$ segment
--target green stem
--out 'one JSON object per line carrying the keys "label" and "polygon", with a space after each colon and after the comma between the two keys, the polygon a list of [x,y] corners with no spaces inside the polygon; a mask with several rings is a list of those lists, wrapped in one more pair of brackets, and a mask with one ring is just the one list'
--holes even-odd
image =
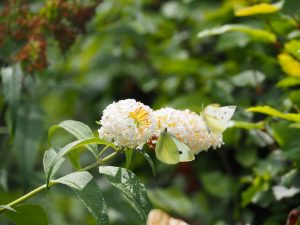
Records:
{"label": "green stem", "polygon": [[[46,184],[45,184],[38,187],[30,192],[15,200],[6,205],[12,207],[13,207],[36,195],[41,192],[47,188]],[[86,171],[93,168],[101,165],[114,158],[120,151],[116,151],[111,154],[101,159],[97,160],[97,162],[86,167],[78,171]],[[0,208],[0,215],[9,209],[4,208]],[[50,181],[48,187],[50,187],[57,183],[55,183]]]}
{"label": "green stem", "polygon": [[101,159],[100,158],[104,153],[110,146],[108,145],[106,145],[100,152],[97,157],[97,160]]}
{"label": "green stem", "polygon": [[[34,196],[46,189],[46,184],[42,185],[33,190],[21,197],[15,200],[8,204],[7,205],[7,206],[12,207],[13,207],[17,205]],[[0,214],[4,213],[4,212],[9,209],[4,208],[0,208]],[[49,186],[51,186],[55,184],[56,183],[49,183]]]}
{"label": "green stem", "polygon": [[281,39],[280,41],[280,36],[276,30],[273,26],[270,20],[268,19],[264,19],[265,24],[270,28],[271,32],[273,32],[275,35],[277,39],[277,43],[280,44],[280,48],[282,46]]}
{"label": "green stem", "polygon": [[90,165],[79,170],[80,171],[86,171],[101,165],[105,163],[115,157],[119,152],[113,152],[113,153],[109,155],[104,158],[98,160],[94,163]]}

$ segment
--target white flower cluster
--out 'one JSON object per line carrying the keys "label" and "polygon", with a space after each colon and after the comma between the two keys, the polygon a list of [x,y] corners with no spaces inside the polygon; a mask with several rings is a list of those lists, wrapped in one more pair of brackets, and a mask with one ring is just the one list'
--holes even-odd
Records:
{"label": "white flower cluster", "polygon": [[157,123],[155,134],[158,136],[160,132],[164,130],[165,128],[178,139],[184,143],[196,154],[211,147],[215,149],[216,148],[221,146],[223,142],[222,139],[222,134],[216,134],[209,132],[203,118],[199,115],[189,110],[178,110],[171,108],[166,107],[153,112],[156,119]]}
{"label": "white flower cluster", "polygon": [[128,99],[126,100],[122,100],[118,102],[110,104],[103,112],[103,115],[100,121],[101,127],[98,131],[100,137],[110,142],[114,142],[117,146],[123,146],[131,148],[142,147],[145,142],[152,136],[155,130],[156,123],[155,119],[153,115],[153,111],[150,107],[143,104],[132,99]]}
{"label": "white flower cluster", "polygon": [[222,134],[210,132],[202,116],[188,110],[178,110],[170,108],[164,108],[154,111],[150,107],[143,104],[132,99],[128,99],[112,103],[103,111],[103,115],[100,121],[101,127],[98,131],[100,137],[110,142],[113,142],[117,145],[132,148],[140,148],[152,137],[159,136],[160,132],[167,128],[167,131],[184,143],[196,154],[207,149],[220,147],[223,143],[222,138]]}

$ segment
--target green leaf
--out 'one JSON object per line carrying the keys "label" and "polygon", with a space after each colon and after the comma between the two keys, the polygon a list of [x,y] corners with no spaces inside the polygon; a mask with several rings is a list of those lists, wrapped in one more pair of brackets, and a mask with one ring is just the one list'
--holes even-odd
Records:
{"label": "green leaf", "polygon": [[8,191],[8,175],[7,170],[3,169],[0,169],[0,187],[1,187],[6,191]]}
{"label": "green leaf", "polygon": [[[56,151],[52,148],[51,148],[46,151],[45,152],[43,158],[43,162],[44,172],[46,176],[46,179],[50,171],[50,168],[57,156],[57,155]],[[52,169],[52,172],[50,177],[48,178],[51,179],[52,179],[55,175],[58,170],[64,161],[65,160],[64,158],[60,158],[55,164]]]}
{"label": "green leaf", "polygon": [[[57,125],[51,126],[48,133],[48,142],[51,143],[51,140],[54,133],[58,128],[61,128],[65,130],[76,137],[78,139],[82,139],[91,138],[95,137],[91,129],[85,124],[81,122],[72,120],[65,120]],[[87,145],[87,147],[91,152],[92,152],[95,157],[97,157],[98,153],[97,145],[93,144]]]}
{"label": "green leaf", "polygon": [[261,113],[272,116],[288,120],[298,122],[300,122],[300,114],[292,113],[283,113],[269,106],[254,106],[256,107],[251,107],[247,109],[247,111],[252,112],[256,112]]}
{"label": "green leaf", "polygon": [[294,77],[287,77],[279,81],[276,85],[277,87],[284,88],[300,85],[300,78]]}
{"label": "green leaf", "polygon": [[261,2],[263,3],[260,3],[246,7],[243,7],[235,9],[234,14],[235,12],[235,16],[240,17],[256,15],[261,14],[267,14],[274,13],[278,11],[282,8],[284,4],[284,0],[282,0],[280,1],[272,4]]}
{"label": "green leaf", "polygon": [[93,137],[95,138],[90,138],[78,140],[70,143],[60,150],[55,157],[47,167],[47,171],[46,175],[47,179],[46,178],[46,182],[48,186],[51,175],[52,177],[53,170],[55,166],[60,160],[61,158],[70,152],[80,147],[86,146],[88,144],[99,144],[108,145],[113,148],[115,148],[115,146],[111,144],[109,144],[104,140],[101,139],[97,137]]}
{"label": "green leaf", "polygon": [[35,165],[36,159],[43,136],[44,126],[43,122],[44,116],[40,108],[34,105],[23,105],[19,109],[17,115],[17,124],[15,132],[14,140],[13,145],[13,150],[16,155],[16,159],[21,172],[23,174],[22,178],[24,179],[23,182],[25,186],[29,186],[32,176],[33,170]]}
{"label": "green leaf", "polygon": [[96,183],[92,180],[81,190],[73,189],[75,190],[73,190],[78,197],[83,203],[87,208],[91,214],[92,214],[96,221],[97,225],[107,225],[109,224],[108,220],[107,207],[105,201],[99,188]]}
{"label": "green leaf", "polygon": [[292,161],[295,162],[299,163],[300,161],[300,150],[299,145],[296,147],[292,147],[288,148],[283,152],[283,156],[287,158],[287,159]]}
{"label": "green leaf", "polygon": [[162,9],[162,14],[166,17],[172,19],[182,20],[186,18],[188,14],[188,10],[185,6],[183,2],[172,1],[168,1],[164,3]]}
{"label": "green leaf", "polygon": [[60,158],[67,154],[71,151],[77,148],[85,146],[89,144],[98,144],[109,145],[110,147],[114,147],[113,145],[108,143],[104,140],[97,137],[95,137],[91,138],[81,139],[70,143],[60,150],[57,155],[57,158]]}
{"label": "green leaf", "polygon": [[109,216],[111,225],[112,224],[125,224],[129,225],[134,224],[138,225],[139,224],[144,224],[146,223],[142,223],[140,219],[137,215],[134,209],[129,205],[128,204],[127,200],[123,197],[121,192],[117,191],[116,190],[115,188],[111,186],[107,180],[103,179],[101,181],[101,191],[107,202],[110,212]]}
{"label": "green leaf", "polygon": [[147,152],[146,153],[143,149],[138,151],[137,152],[143,155],[148,162],[151,167],[152,171],[154,175],[155,176],[156,176],[155,167],[155,166],[152,159],[151,158]]}
{"label": "green leaf", "polygon": [[232,82],[235,86],[242,87],[256,87],[262,83],[265,79],[266,75],[261,72],[262,71],[252,70],[246,70],[231,78]]}
{"label": "green leaf", "polygon": [[220,52],[229,51],[227,50],[238,48],[242,48],[248,45],[251,40],[251,39],[247,34],[238,32],[229,32],[221,35],[218,39],[216,50]]}
{"label": "green leaf", "polygon": [[261,172],[264,174],[261,174],[250,180],[251,184],[247,189],[242,192],[241,197],[241,206],[244,207],[248,205],[248,204],[252,202],[254,203],[258,201],[258,197],[262,195],[268,191],[270,187],[269,181],[270,177],[270,175],[268,171],[265,170],[267,169],[263,169],[264,172]]}
{"label": "green leaf", "polygon": [[232,24],[228,24],[220,27],[204,30],[198,33],[197,37],[200,38],[208,37],[209,36],[220,35],[227,32],[241,32],[246,34],[250,36],[256,40],[257,41],[275,43],[276,41],[276,35],[268,31],[254,28],[244,25]]}
{"label": "green leaf", "polygon": [[300,41],[298,40],[291,40],[291,41],[285,44],[284,47],[287,52],[292,55],[297,59],[298,59],[299,62],[300,60],[300,56],[299,52],[300,48]]}
{"label": "green leaf", "polygon": [[249,148],[241,149],[241,150],[236,152],[235,154],[235,158],[242,166],[246,167],[250,167],[254,165],[257,161],[257,153],[255,147],[253,148],[247,147]]}
{"label": "green leaf", "polygon": [[16,211],[17,212],[7,211],[5,213],[12,221],[16,223],[16,225],[48,225],[47,217],[46,214],[41,206],[35,205],[21,205],[14,207]]}
{"label": "green leaf", "polygon": [[142,182],[141,183],[134,173],[126,169],[117,167],[109,166],[100,166],[99,169],[100,174],[104,174],[111,183],[113,185],[118,189],[133,208],[138,214],[140,218],[143,222],[146,222],[148,214],[152,207],[147,194],[146,189]]}
{"label": "green leaf", "polygon": [[213,172],[208,172],[202,175],[201,176],[201,180],[204,188],[207,192],[216,197],[227,199],[231,197],[235,194],[237,190],[234,180],[228,176],[226,176],[223,174],[217,171],[211,171]]}
{"label": "green leaf", "polygon": [[241,202],[241,206],[244,207],[248,205],[250,203],[251,203],[257,193],[260,191],[258,187],[256,186],[250,186],[250,187],[243,191],[241,195],[242,200]]}
{"label": "green leaf", "polygon": [[193,208],[194,206],[191,200],[191,198],[188,198],[186,194],[181,190],[179,188],[171,187],[173,188],[169,188],[159,189],[157,188],[149,191],[149,197],[155,208],[159,208],[164,209],[169,212],[175,213],[175,214],[184,216],[185,217],[189,217],[189,215],[193,214]]}
{"label": "green leaf", "polygon": [[93,178],[93,177],[90,173],[86,171],[81,171],[83,172],[74,172],[69,174],[65,176],[55,180],[51,180],[52,183],[60,183],[68,186],[73,189],[75,189],[82,190]]}
{"label": "green leaf", "polygon": [[292,128],[300,129],[300,122],[296,123],[294,123],[289,126]]}
{"label": "green leaf", "polygon": [[97,225],[107,225],[109,224],[108,220],[107,209],[105,201],[99,188],[93,179],[93,177],[90,173],[86,171],[76,172],[72,173],[51,182],[60,183],[65,185],[69,187],[74,191],[77,196],[83,203],[92,215],[96,221]]}
{"label": "green leaf", "polygon": [[300,31],[298,30],[294,30],[292,31],[287,35],[287,39],[289,40],[298,39],[300,36]]}
{"label": "green leaf", "polygon": [[75,170],[80,170],[82,168],[80,162],[80,152],[76,151],[73,151],[68,154],[68,158],[72,165]]}
{"label": "green leaf", "polygon": [[3,91],[5,99],[10,105],[14,105],[18,104],[20,96],[22,85],[23,74],[22,72],[19,64],[18,64],[11,67],[6,67],[1,69],[1,75],[2,79]]}
{"label": "green leaf", "polygon": [[251,130],[250,130],[249,134],[250,134],[252,138],[254,143],[261,147],[264,147],[272,145],[274,142],[273,136],[272,136],[266,132],[261,130],[255,129]]}
{"label": "green leaf", "polygon": [[280,184],[284,186],[289,186],[291,185],[293,180],[297,174],[298,172],[298,170],[297,169],[293,169],[291,170],[282,176],[281,176],[280,180]]}
{"label": "green leaf", "polygon": [[296,77],[300,78],[300,64],[299,60],[295,59],[296,58],[291,55],[286,53],[279,53],[277,57],[279,65],[281,66],[281,68],[285,74],[292,77]]}
{"label": "green leaf", "polygon": [[[292,104],[296,106],[296,107],[300,106],[300,89],[295,90],[291,91],[290,91],[288,96],[289,98],[292,102]],[[298,110],[299,115],[300,114],[300,110]]]}
{"label": "green leaf", "polygon": [[[299,148],[300,142],[299,135],[300,137],[300,131],[297,129],[290,129],[290,123],[287,121],[283,120],[272,124],[271,129],[272,127],[272,132],[273,136],[276,141],[280,146],[280,147],[284,149],[283,153],[284,155],[286,154],[288,155],[293,151],[289,152],[294,148],[300,150]],[[292,155],[288,157],[293,157]],[[299,158],[300,154],[299,156],[295,157]]]}

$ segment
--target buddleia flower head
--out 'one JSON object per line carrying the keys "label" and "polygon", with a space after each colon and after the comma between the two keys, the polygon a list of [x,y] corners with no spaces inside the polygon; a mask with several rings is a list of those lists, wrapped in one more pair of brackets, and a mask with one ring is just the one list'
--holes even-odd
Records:
{"label": "buddleia flower head", "polygon": [[210,148],[216,148],[221,146],[223,142],[222,139],[222,134],[214,134],[208,130],[204,120],[201,116],[189,110],[178,110],[171,108],[167,107],[159,110],[154,111],[154,115],[157,123],[155,134],[158,136],[163,130],[167,128],[167,131],[173,135],[178,139],[187,145],[193,152],[195,155],[201,151],[207,150]]}
{"label": "buddleia flower head", "polygon": [[153,111],[150,107],[143,104],[133,99],[126,99],[115,102],[107,106],[100,121],[101,128],[98,130],[99,134],[99,137],[105,139],[106,141],[113,142],[117,145],[120,146],[132,148],[138,148],[142,147],[145,142],[154,134],[156,124],[155,119],[153,115]]}

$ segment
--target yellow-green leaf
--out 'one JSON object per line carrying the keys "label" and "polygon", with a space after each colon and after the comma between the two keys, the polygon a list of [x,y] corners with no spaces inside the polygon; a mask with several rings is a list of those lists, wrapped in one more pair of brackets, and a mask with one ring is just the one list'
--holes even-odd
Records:
{"label": "yellow-green leaf", "polygon": [[300,60],[300,41],[298,40],[293,40],[289,42],[284,45],[284,47],[285,51],[286,51],[293,56],[299,60]]}
{"label": "yellow-green leaf", "polygon": [[[48,132],[48,141],[51,145],[51,140],[54,133],[58,128],[61,128],[65,130],[76,137],[78,140],[86,138],[91,138],[95,137],[91,129],[85,124],[79,121],[69,120],[65,120],[56,125],[51,126]],[[91,144],[86,146],[92,153],[95,157],[98,155],[98,151],[97,146],[96,144]]]}
{"label": "yellow-green leaf", "polygon": [[300,85],[300,78],[294,77],[287,77],[279,81],[276,85],[278,87],[284,88],[289,87]]}
{"label": "yellow-green leaf", "polygon": [[228,24],[220,27],[209,29],[204,30],[198,33],[197,38],[202,38],[210,36],[219,35],[228,32],[241,32],[246,34],[258,41],[265,42],[269,42],[273,43],[276,42],[276,35],[268,31],[254,28],[244,25],[232,24]]}
{"label": "yellow-green leaf", "polygon": [[[54,156],[54,153],[49,159],[49,161],[44,159],[44,168],[47,168],[48,169],[45,169],[46,177],[46,183],[48,187],[49,182],[50,178],[54,175],[52,175],[55,170],[56,165],[60,162],[61,158],[63,157],[72,151],[81,147],[85,146],[89,144],[100,144],[109,146],[114,148],[116,147],[109,143],[108,143],[104,140],[101,139],[97,137],[93,137],[95,138],[88,138],[82,139],[72,142],[68,144],[64,147]],[[45,166],[45,161],[46,163],[46,167]]]}
{"label": "yellow-green leaf", "polygon": [[300,122],[296,123],[294,123],[290,125],[291,128],[295,128],[300,129]]}
{"label": "yellow-green leaf", "polygon": [[267,14],[274,13],[280,10],[282,7],[284,3],[284,1],[281,1],[273,4],[265,3],[259,3],[251,6],[243,7],[236,8],[234,11],[235,16],[240,17],[256,15],[261,14]]}
{"label": "yellow-green leaf", "polygon": [[246,110],[250,112],[255,112],[264,114],[280,118],[292,121],[299,122],[300,122],[300,113],[283,113],[269,106],[258,106],[254,107],[251,107]]}
{"label": "yellow-green leaf", "polygon": [[300,77],[300,61],[297,60],[290,55],[286,53],[282,53],[278,55],[278,60],[281,67],[284,72],[288,75],[296,77]]}

